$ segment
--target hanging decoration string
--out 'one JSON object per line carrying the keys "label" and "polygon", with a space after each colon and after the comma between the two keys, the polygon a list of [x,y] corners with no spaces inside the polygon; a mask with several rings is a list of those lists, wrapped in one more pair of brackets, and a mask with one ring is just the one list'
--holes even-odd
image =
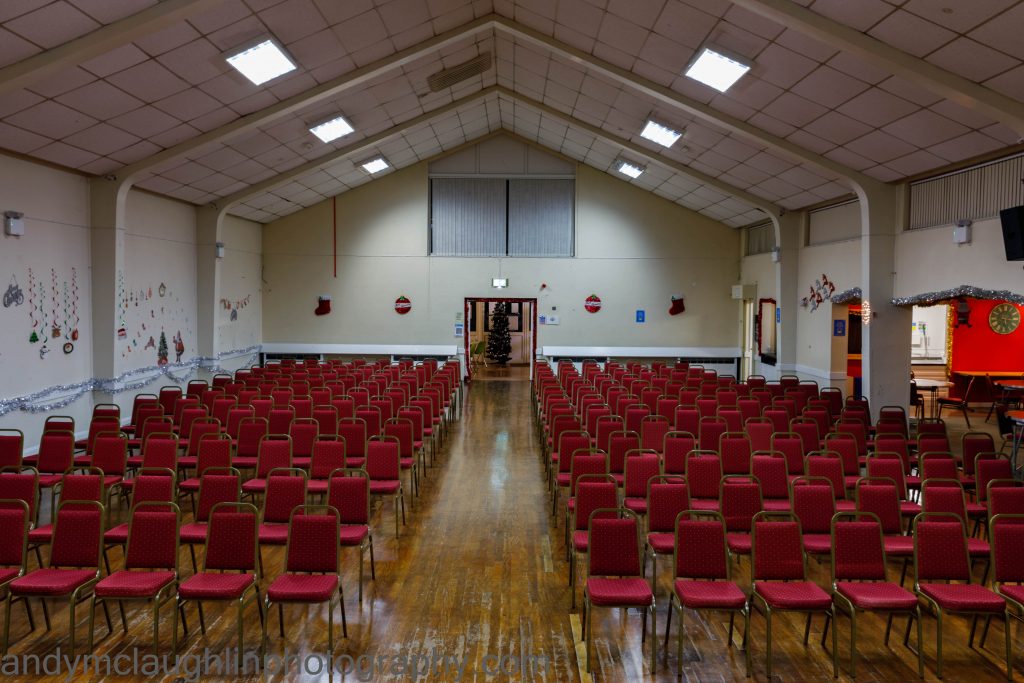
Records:
{"label": "hanging decoration string", "polygon": [[29,312],[33,333],[38,325],[35,314],[37,310],[36,302],[35,281],[31,268],[28,268],[28,278],[29,300],[30,309]]}

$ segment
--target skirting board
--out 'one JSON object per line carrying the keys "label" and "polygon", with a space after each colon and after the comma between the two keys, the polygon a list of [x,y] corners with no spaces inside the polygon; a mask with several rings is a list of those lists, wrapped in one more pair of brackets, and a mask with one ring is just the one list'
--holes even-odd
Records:
{"label": "skirting board", "polygon": [[319,344],[297,343],[264,343],[262,347],[262,353],[269,354],[304,354],[317,355],[321,354],[334,355],[387,355],[400,356],[404,355],[415,356],[457,356],[459,347],[455,345],[398,345],[376,344]]}

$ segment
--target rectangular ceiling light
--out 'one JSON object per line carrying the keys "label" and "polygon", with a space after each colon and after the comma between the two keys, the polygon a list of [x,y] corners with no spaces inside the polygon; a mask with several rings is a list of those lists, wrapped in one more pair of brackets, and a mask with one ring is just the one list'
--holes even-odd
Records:
{"label": "rectangular ceiling light", "polygon": [[378,173],[390,167],[388,163],[383,157],[375,157],[360,164],[365,171],[372,174]]}
{"label": "rectangular ceiling light", "polygon": [[322,141],[328,143],[346,135],[354,131],[354,129],[344,117],[340,116],[319,124],[309,129],[312,133]]}
{"label": "rectangular ceiling light", "polygon": [[501,289],[502,288],[508,288],[508,278],[492,278],[492,287]]}
{"label": "rectangular ceiling light", "polygon": [[657,123],[652,120],[648,120],[640,135],[644,138],[652,141],[665,147],[670,147],[681,137],[682,133]]}
{"label": "rectangular ceiling light", "polygon": [[296,69],[295,65],[280,46],[272,39],[265,40],[226,57],[228,63],[256,85],[260,85],[277,77]]}
{"label": "rectangular ceiling light", "polygon": [[616,166],[616,170],[620,173],[634,179],[639,177],[644,172],[645,168],[623,160],[619,160]]}
{"label": "rectangular ceiling light", "polygon": [[751,64],[737,58],[716,47],[704,46],[685,71],[686,76],[724,93],[751,68]]}

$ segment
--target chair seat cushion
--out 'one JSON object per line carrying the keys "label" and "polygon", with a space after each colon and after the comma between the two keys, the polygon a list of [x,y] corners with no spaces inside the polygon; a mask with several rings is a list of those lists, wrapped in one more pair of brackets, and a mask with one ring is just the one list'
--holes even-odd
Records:
{"label": "chair seat cushion", "polygon": [[624,507],[639,515],[644,515],[647,511],[647,502],[646,498],[636,497],[626,497],[623,502]]}
{"label": "chair seat cushion", "polygon": [[849,599],[855,607],[867,610],[911,610],[916,607],[918,600],[916,595],[894,583],[886,582],[871,583],[855,582],[836,582],[836,590]]}
{"label": "chair seat cushion", "polygon": [[952,584],[922,583],[919,587],[920,593],[934,600],[943,610],[974,612],[1002,612],[1005,608],[1005,600],[997,594],[983,586],[975,584]]}
{"label": "chair seat cushion", "polygon": [[346,456],[346,467],[357,468],[362,467],[365,463],[365,457],[361,456]]}
{"label": "chair seat cushion", "polygon": [[128,539],[128,531],[129,525],[125,523],[113,527],[104,533],[104,544],[126,544]]}
{"label": "chair seat cushion", "polygon": [[137,571],[119,570],[101,580],[95,587],[94,591],[98,597],[111,598],[143,598],[155,596],[162,589],[176,579],[174,571]]}
{"label": "chair seat cushion", "polygon": [[237,455],[231,459],[231,466],[241,469],[249,469],[257,467],[258,458],[254,456],[241,456]]}
{"label": "chair seat cushion", "polygon": [[967,512],[970,517],[978,517],[983,518],[987,517],[988,511],[987,504],[969,501],[966,504],[966,508]]}
{"label": "chair seat cushion", "polygon": [[263,493],[266,489],[266,479],[252,479],[243,483],[241,489],[243,493]]}
{"label": "chair seat cushion", "polygon": [[695,499],[691,498],[690,503],[691,510],[706,510],[717,511],[719,508],[719,501],[716,499]]}
{"label": "chair seat cushion", "polygon": [[794,581],[792,582],[757,582],[755,592],[766,600],[768,605],[774,609],[795,610],[826,610],[832,605],[832,597],[812,581]]}
{"label": "chair seat cushion", "polygon": [[559,472],[556,476],[556,484],[560,487],[568,487],[570,483],[570,479],[571,475],[569,472]]}
{"label": "chair seat cushion", "polygon": [[684,580],[678,579],[674,583],[675,594],[683,606],[694,609],[742,609],[746,603],[747,597],[734,582],[721,580],[707,581]]}
{"label": "chair seat cushion", "polygon": [[1010,585],[1004,584],[999,586],[999,593],[1016,602],[1024,605],[1024,585]]}
{"label": "chair seat cushion", "polygon": [[341,525],[339,535],[339,543],[343,546],[353,546],[360,545],[366,539],[369,534],[369,529],[368,525],[351,524],[349,525]]}
{"label": "chair seat cushion", "polygon": [[338,587],[338,578],[337,574],[316,575],[282,574],[275,578],[267,589],[267,596],[273,602],[325,602],[330,600]]}
{"label": "chair seat cushion", "polygon": [[812,554],[827,554],[831,552],[832,540],[830,534],[804,534],[802,535],[805,552]]}
{"label": "chair seat cushion", "polygon": [[626,606],[643,607],[650,606],[653,601],[653,595],[649,585],[645,579],[638,577],[610,578],[599,577],[589,577],[586,582],[586,591],[592,604],[596,606]]}
{"label": "chair seat cushion", "polygon": [[855,501],[842,499],[835,501],[835,508],[837,512],[844,512],[855,511],[856,508]]}
{"label": "chair seat cushion", "polygon": [[310,479],[307,484],[307,493],[311,495],[321,495],[326,493],[328,489],[328,481],[325,479]]}
{"label": "chair seat cushion", "polygon": [[234,600],[240,598],[244,593],[246,589],[255,584],[255,574],[231,574],[209,573],[204,572],[193,575],[184,581],[179,587],[179,597],[183,599],[212,600]]}
{"label": "chair seat cushion", "polygon": [[988,558],[990,554],[990,547],[988,542],[982,539],[969,537],[967,539],[968,554],[973,558],[981,557]]}
{"label": "chair seat cushion", "polygon": [[17,577],[20,573],[20,568],[0,568],[0,586]]}
{"label": "chair seat cushion", "polygon": [[202,544],[206,542],[207,528],[207,524],[200,522],[193,522],[181,525],[179,534],[180,542],[185,543]]}
{"label": "chair seat cushion", "polygon": [[675,544],[674,533],[670,532],[653,532],[648,534],[647,539],[649,545],[656,554],[670,554],[674,552]]}
{"label": "chair seat cushion", "polygon": [[899,501],[899,508],[902,515],[906,517],[914,517],[922,511],[921,505],[918,503],[910,501]]}
{"label": "chair seat cushion", "polygon": [[311,456],[307,455],[293,455],[292,466],[298,468],[309,469],[311,461]]}
{"label": "chair seat cushion", "polygon": [[572,536],[573,547],[576,552],[584,553],[588,552],[589,542],[588,532],[585,530],[575,530]]}
{"label": "chair seat cushion", "polygon": [[288,538],[289,525],[285,523],[264,523],[259,526],[258,536],[260,544],[281,545],[286,545]]}
{"label": "chair seat cushion", "polygon": [[38,484],[40,488],[52,487],[63,480],[63,474],[41,474],[38,478]]}
{"label": "chair seat cushion", "polygon": [[200,478],[192,478],[185,479],[178,483],[178,488],[180,492],[195,492],[199,490]]}
{"label": "chair seat cushion", "polygon": [[47,544],[51,542],[53,533],[53,524],[44,524],[29,530],[28,539],[29,544]]}
{"label": "chair seat cushion", "polygon": [[727,544],[730,551],[737,554],[747,555],[751,554],[752,542],[751,534],[744,532],[727,532]]}
{"label": "chair seat cushion", "polygon": [[914,548],[914,540],[912,536],[888,534],[883,537],[884,550],[887,556],[902,557],[912,557]]}
{"label": "chair seat cushion", "polygon": [[789,511],[791,508],[790,500],[786,499],[765,499],[763,502],[763,509],[767,511]]}
{"label": "chair seat cushion", "polygon": [[93,579],[97,578],[98,572],[94,570],[82,569],[63,569],[43,568],[31,572],[11,582],[9,589],[13,595],[23,595],[60,596],[69,594],[78,587]]}
{"label": "chair seat cushion", "polygon": [[397,494],[401,488],[401,482],[398,480],[374,480],[370,482],[370,493],[373,495],[382,495]]}

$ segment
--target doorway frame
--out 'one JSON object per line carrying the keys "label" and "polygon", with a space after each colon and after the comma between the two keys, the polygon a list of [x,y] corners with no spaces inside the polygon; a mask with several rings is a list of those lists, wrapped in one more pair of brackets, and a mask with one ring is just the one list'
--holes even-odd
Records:
{"label": "doorway frame", "polygon": [[518,302],[531,304],[532,329],[531,338],[531,346],[529,358],[529,375],[532,383],[535,365],[537,346],[537,332],[538,310],[537,305],[538,299],[534,297],[508,297],[474,296],[464,298],[463,325],[463,336],[465,367],[465,382],[469,383],[472,379],[472,372],[470,350],[469,314],[471,302]]}

